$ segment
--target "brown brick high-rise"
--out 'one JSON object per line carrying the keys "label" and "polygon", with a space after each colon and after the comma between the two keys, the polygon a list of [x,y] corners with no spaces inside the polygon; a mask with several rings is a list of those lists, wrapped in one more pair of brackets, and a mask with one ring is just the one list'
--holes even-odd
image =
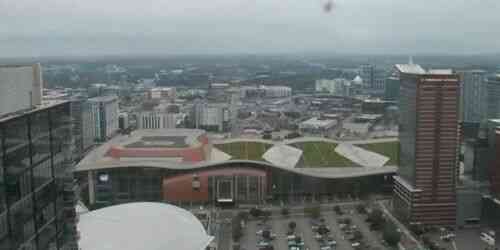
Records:
{"label": "brown brick high-rise", "polygon": [[398,216],[407,222],[420,223],[430,225],[454,225],[456,221],[456,183],[458,166],[458,121],[459,99],[459,77],[450,70],[435,70],[427,71],[416,65],[410,64],[408,65],[396,65],[401,78],[399,135],[400,141],[400,167],[394,183],[394,207]]}

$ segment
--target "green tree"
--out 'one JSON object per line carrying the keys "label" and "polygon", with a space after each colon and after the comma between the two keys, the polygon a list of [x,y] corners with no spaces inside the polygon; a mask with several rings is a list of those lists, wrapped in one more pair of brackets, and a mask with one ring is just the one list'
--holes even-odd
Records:
{"label": "green tree", "polygon": [[397,231],[396,227],[390,223],[387,223],[384,227],[383,234],[383,236],[384,240],[391,246],[397,246],[401,238],[401,234]]}
{"label": "green tree", "polygon": [[262,210],[258,208],[251,208],[249,212],[249,214],[253,216],[254,217],[260,217],[262,214]]}
{"label": "green tree", "polygon": [[289,209],[285,207],[284,206],[281,210],[281,214],[284,216],[288,216],[289,214]]}
{"label": "green tree", "polygon": [[294,231],[296,227],[296,222],[292,221],[290,222],[289,222],[288,226],[290,230]]}

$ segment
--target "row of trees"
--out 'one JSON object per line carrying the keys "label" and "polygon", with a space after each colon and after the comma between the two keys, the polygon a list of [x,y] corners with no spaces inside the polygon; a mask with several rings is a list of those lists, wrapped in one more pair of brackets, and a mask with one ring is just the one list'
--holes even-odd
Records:
{"label": "row of trees", "polygon": [[368,215],[367,222],[370,223],[370,229],[378,231],[382,230],[382,234],[385,241],[391,246],[397,246],[401,239],[401,235],[397,228],[393,223],[389,221],[384,218],[383,213],[380,209],[373,209]]}

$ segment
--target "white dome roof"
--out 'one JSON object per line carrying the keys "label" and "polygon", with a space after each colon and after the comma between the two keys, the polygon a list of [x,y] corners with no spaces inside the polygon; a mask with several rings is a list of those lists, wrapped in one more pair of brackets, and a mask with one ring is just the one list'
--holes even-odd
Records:
{"label": "white dome roof", "polygon": [[355,83],[360,84],[364,81],[362,79],[359,75],[357,76],[353,79],[354,84]]}
{"label": "white dome roof", "polygon": [[80,234],[79,247],[83,250],[163,250],[167,249],[186,250],[202,250],[206,248],[213,238],[207,234],[202,224],[193,214],[188,211],[178,207],[162,203],[142,202],[130,203],[103,208],[80,215],[78,229]]}

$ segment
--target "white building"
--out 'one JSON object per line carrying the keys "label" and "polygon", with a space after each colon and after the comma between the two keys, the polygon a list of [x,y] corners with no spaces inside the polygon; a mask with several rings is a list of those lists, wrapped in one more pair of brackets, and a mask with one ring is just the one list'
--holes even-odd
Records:
{"label": "white building", "polygon": [[342,96],[350,96],[351,92],[350,90],[351,88],[351,83],[349,80],[341,78],[331,80],[329,79],[324,79],[316,80],[315,85],[315,90],[318,92],[327,92],[335,95]]}
{"label": "white building", "polygon": [[157,88],[152,88],[148,93],[148,95],[149,99],[156,100],[165,100],[174,101],[176,98],[176,88],[172,87],[155,87]]}
{"label": "white building", "polygon": [[240,97],[243,98],[259,97],[272,98],[277,98],[288,97],[292,95],[292,90],[290,87],[284,86],[278,86],[260,85],[259,87],[253,86],[245,86],[240,88]]}
{"label": "white building", "polygon": [[12,65],[0,66],[0,93],[2,94],[2,98],[0,98],[0,116],[17,111],[30,109],[42,103],[42,91],[43,85],[41,64],[35,64],[33,65]]}
{"label": "white building", "polygon": [[314,117],[310,119],[303,122],[299,124],[299,128],[301,132],[312,133],[322,133],[326,132],[331,129],[336,125],[337,125],[337,120],[329,119],[319,119],[316,117]]}
{"label": "white building", "polygon": [[292,95],[292,90],[290,87],[284,86],[273,86],[261,85],[259,88],[263,90],[264,94],[265,97],[272,98],[288,97]]}
{"label": "white building", "polygon": [[225,126],[229,121],[229,110],[226,104],[215,104],[199,103],[195,103],[192,110],[191,115],[194,127],[195,128],[202,128],[208,130],[212,130],[223,131],[226,126]]}
{"label": "white building", "polygon": [[118,116],[119,112],[118,101],[118,96],[104,96],[102,97],[96,97],[88,99],[88,101],[90,108],[92,123],[95,127],[95,139],[98,141],[105,141],[109,138],[113,136],[118,130]]}

